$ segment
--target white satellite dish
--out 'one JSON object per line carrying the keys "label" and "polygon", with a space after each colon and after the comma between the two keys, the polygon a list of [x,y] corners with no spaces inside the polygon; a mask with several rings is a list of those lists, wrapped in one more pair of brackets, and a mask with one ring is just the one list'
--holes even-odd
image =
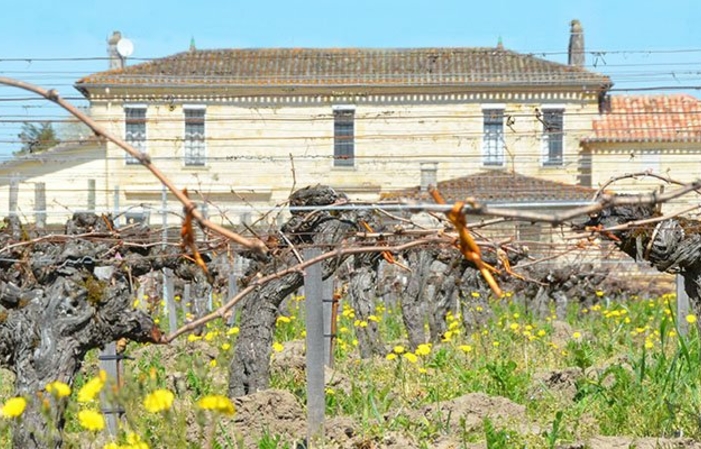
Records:
{"label": "white satellite dish", "polygon": [[134,45],[129,39],[123,38],[118,41],[117,46],[117,51],[122,58],[126,58],[132,55],[134,50]]}

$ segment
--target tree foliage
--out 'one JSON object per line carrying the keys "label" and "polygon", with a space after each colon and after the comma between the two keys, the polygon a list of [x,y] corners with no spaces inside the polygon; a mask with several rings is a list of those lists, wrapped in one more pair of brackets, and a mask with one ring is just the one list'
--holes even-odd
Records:
{"label": "tree foliage", "polygon": [[60,141],[55,130],[50,122],[33,123],[29,122],[25,122],[22,127],[22,131],[18,136],[22,144],[22,149],[15,154],[25,154],[42,152],[59,144]]}

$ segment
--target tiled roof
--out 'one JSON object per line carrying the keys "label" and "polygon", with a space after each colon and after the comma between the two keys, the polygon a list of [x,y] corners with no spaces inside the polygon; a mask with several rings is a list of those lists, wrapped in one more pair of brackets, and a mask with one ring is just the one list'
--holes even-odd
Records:
{"label": "tiled roof", "polygon": [[[590,202],[597,190],[591,188],[552,181],[511,172],[493,170],[480,172],[463,177],[440,182],[436,186],[448,203],[463,200],[470,197],[481,203],[491,204],[516,203],[546,203],[569,202]],[[382,200],[427,200],[431,197],[417,186],[406,190],[388,192],[383,195]]]}
{"label": "tiled roof", "polygon": [[78,81],[75,86],[80,89],[94,85],[171,85],[176,86],[211,85],[240,86],[319,86],[424,85],[559,85],[608,87],[612,83],[608,77],[578,67],[557,63],[499,48],[417,48],[395,49],[353,48],[263,48],[249,49],[193,50],[135,65],[90,75]]}
{"label": "tiled roof", "polygon": [[611,110],[593,122],[594,134],[583,142],[630,142],[701,141],[701,101],[693,96],[686,94],[670,95],[636,96],[611,96]]}

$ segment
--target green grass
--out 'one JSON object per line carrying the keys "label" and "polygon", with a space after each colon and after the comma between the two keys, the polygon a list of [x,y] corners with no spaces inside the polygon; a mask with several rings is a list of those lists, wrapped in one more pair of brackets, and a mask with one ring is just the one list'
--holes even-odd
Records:
{"label": "green grass", "polygon": [[[355,332],[362,324],[347,305],[340,310],[335,355],[336,372],[342,376],[339,384],[326,389],[326,418],[347,417],[354,419],[356,439],[379,442],[389,432],[403,434],[424,448],[447,436],[464,445],[482,440],[491,448],[511,447],[552,448],[563,442],[583,440],[595,435],[614,435],[701,438],[701,390],[701,347],[695,325],[684,339],[676,334],[673,295],[650,299],[628,298],[587,309],[570,308],[564,325],[552,316],[540,318],[530,314],[521,301],[492,301],[494,314],[482,329],[464,329],[459,315],[448,317],[444,342],[408,356],[400,311],[378,307],[375,316],[388,353],[374,359],[359,360]],[[215,441],[211,447],[244,448],[242,439],[210,414],[204,414],[194,405],[202,396],[226,392],[227,367],[236,337],[220,323],[211,323],[202,338],[184,339],[171,348],[129,346],[128,352],[137,358],[124,365],[124,385],[116,397],[126,411],[127,431],[138,435],[152,447],[201,447],[201,441]],[[486,416],[476,425],[435,407],[432,413],[422,414],[425,407],[476,392],[503,397],[525,407],[525,417],[514,423]],[[280,343],[304,338],[303,300],[292,300],[277,323],[275,339]],[[303,404],[305,400],[304,372],[291,369],[274,369],[270,386],[292,392]],[[142,397],[158,388],[175,389],[176,399],[171,410],[155,414],[144,411]],[[75,390],[67,412],[66,441],[77,447],[89,443],[92,437],[75,420],[81,405],[75,402]],[[296,447],[272,427],[258,437],[258,448]],[[92,353],[75,385],[76,390],[95,374],[96,360]],[[0,376],[0,399],[10,398],[12,377],[4,372]],[[544,379],[549,373],[572,372],[562,385],[549,385]],[[6,447],[10,437],[6,419],[0,426],[0,446]],[[93,447],[101,447],[106,438],[101,434],[97,436]],[[183,437],[185,427],[190,429],[191,444]]]}

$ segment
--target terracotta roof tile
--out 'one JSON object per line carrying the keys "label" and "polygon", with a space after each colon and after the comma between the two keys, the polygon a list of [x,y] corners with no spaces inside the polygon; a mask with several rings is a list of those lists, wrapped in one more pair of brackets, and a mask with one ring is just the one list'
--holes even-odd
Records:
{"label": "terracotta roof tile", "polygon": [[495,48],[417,48],[395,49],[345,48],[263,48],[247,49],[193,50],[123,68],[89,75],[75,83],[79,89],[93,85],[173,85],[181,86],[204,85],[252,86],[415,85],[490,85],[499,84],[608,86],[612,83],[608,77],[577,67],[557,63],[507,50]]}
{"label": "terracotta roof tile", "polygon": [[583,141],[588,142],[687,141],[701,141],[701,101],[693,96],[686,94],[670,95],[636,96],[612,96],[610,112],[606,113],[600,118],[593,122],[593,135]]}
{"label": "terracotta roof tile", "polygon": [[[479,202],[488,204],[509,203],[538,203],[575,202],[590,201],[597,190],[591,188],[541,179],[511,172],[499,171],[484,171],[467,176],[439,182],[437,188],[448,202],[459,201],[471,197]],[[427,200],[430,196],[425,192],[421,192],[419,186],[408,189],[384,193],[382,200]]]}

